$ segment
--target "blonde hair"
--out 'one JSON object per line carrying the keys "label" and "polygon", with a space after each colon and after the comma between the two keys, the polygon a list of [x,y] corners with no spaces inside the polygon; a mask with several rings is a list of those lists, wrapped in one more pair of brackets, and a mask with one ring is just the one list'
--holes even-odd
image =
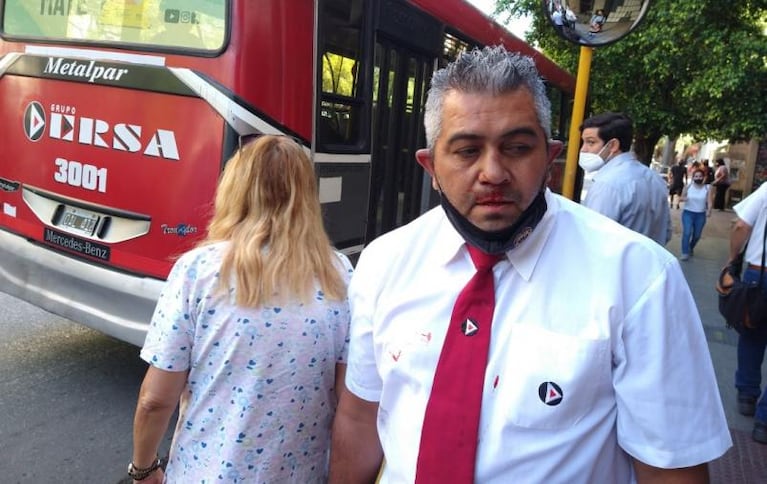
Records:
{"label": "blonde hair", "polygon": [[346,295],[346,286],[340,272],[343,266],[334,253],[323,225],[315,172],[311,161],[300,145],[291,139],[283,136],[262,136],[238,150],[228,162],[219,181],[215,197],[214,214],[208,228],[208,234],[202,245],[225,241],[231,242],[223,258],[220,273],[220,288],[225,291],[229,289],[230,281],[236,281],[235,301],[239,306],[254,307],[273,301],[283,301],[287,298],[296,298],[303,302],[311,301],[316,280],[327,298],[341,301]]}

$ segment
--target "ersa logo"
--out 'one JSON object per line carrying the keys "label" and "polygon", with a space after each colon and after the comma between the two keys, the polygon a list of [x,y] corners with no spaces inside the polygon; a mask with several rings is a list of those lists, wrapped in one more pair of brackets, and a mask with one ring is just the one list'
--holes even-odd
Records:
{"label": "ersa logo", "polygon": [[51,111],[49,120],[42,105],[38,101],[33,101],[28,104],[23,117],[24,130],[27,138],[31,141],[36,142],[42,138],[48,125],[48,138],[69,142],[75,141],[81,145],[88,145],[128,152],[141,152],[147,156],[163,158],[169,160],[180,160],[178,148],[174,132],[170,130],[158,129],[152,132],[144,129],[141,125],[126,123],[117,123],[113,125],[104,120]]}
{"label": "ersa logo", "polygon": [[43,136],[46,123],[46,118],[44,110],[42,106],[39,102],[33,101],[28,106],[25,112],[23,121],[25,134],[30,141],[36,142]]}

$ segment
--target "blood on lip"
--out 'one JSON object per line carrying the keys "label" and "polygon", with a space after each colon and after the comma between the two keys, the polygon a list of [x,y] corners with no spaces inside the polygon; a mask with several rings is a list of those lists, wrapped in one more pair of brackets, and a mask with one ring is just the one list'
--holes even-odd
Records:
{"label": "blood on lip", "polygon": [[497,204],[506,203],[505,198],[500,194],[496,195],[491,195],[483,197],[477,199],[477,203],[482,204]]}

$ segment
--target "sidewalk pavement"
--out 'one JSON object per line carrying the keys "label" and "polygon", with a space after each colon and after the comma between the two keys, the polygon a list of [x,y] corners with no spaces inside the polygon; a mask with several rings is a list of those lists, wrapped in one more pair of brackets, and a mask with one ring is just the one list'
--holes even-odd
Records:
{"label": "sidewalk pavement", "polygon": [[[695,299],[707,338],[723,404],[734,444],[723,457],[710,464],[711,484],[767,483],[767,446],[751,440],[753,418],[740,415],[737,411],[734,378],[736,359],[737,333],[726,327],[723,319],[718,312],[717,292],[713,289],[720,271],[727,259],[729,248],[729,231],[737,215],[730,209],[722,212],[714,210],[708,219],[701,239],[695,249],[695,254],[688,261],[679,261]],[[665,248],[677,256],[681,256],[681,209],[672,209],[671,214],[674,227],[673,236]],[[764,375],[767,365],[763,370]]]}

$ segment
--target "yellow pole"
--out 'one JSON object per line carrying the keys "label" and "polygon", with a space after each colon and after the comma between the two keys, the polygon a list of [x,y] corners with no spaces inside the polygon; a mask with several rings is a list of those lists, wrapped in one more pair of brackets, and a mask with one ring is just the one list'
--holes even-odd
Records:
{"label": "yellow pole", "polygon": [[581,46],[580,52],[575,94],[569,136],[562,192],[563,196],[570,199],[574,199],[574,193],[578,162],[578,155],[580,148],[580,132],[579,128],[583,121],[589,80],[591,59],[592,59],[592,47]]}

